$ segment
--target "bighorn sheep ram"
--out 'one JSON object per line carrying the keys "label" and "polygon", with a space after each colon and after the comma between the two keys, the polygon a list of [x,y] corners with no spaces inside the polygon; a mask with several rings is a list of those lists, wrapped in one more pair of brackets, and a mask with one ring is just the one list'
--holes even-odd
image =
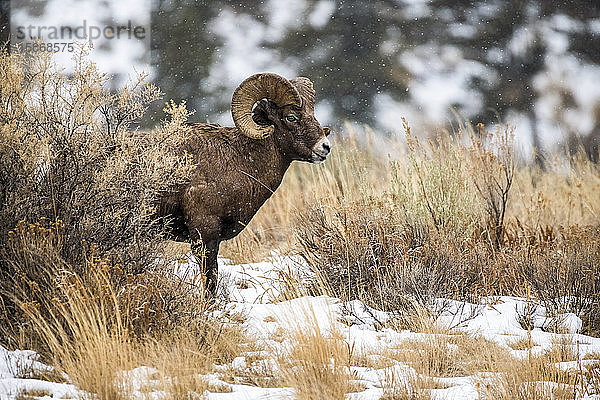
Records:
{"label": "bighorn sheep ram", "polygon": [[234,237],[242,231],[259,209],[278,187],[291,163],[296,160],[317,163],[323,163],[330,151],[329,128],[322,128],[314,115],[314,99],[315,93],[311,80],[301,77],[289,80],[273,73],[263,73],[250,76],[238,86],[233,95],[231,105],[235,127],[223,127],[218,125],[201,123],[191,124],[190,138],[186,142],[184,150],[195,158],[195,168],[189,182],[161,199],[159,209],[161,216],[170,218],[173,232],[178,240],[191,240],[192,252],[198,262],[202,262],[205,272],[208,291],[212,294],[216,294],[217,272],[217,256],[220,242]]}

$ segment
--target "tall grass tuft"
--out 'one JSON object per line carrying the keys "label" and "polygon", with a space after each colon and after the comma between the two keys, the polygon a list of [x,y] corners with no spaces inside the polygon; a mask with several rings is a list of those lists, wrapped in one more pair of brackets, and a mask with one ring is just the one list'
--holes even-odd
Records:
{"label": "tall grass tuft", "polygon": [[346,394],[354,389],[350,381],[349,367],[352,355],[347,345],[336,332],[323,332],[312,309],[303,310],[304,315],[290,333],[290,350],[280,355],[279,368],[282,372],[284,383],[295,389],[295,398],[303,400],[315,400],[320,399],[335,400],[344,399]]}
{"label": "tall grass tuft", "polygon": [[[27,334],[28,341],[19,345],[32,347],[42,353],[43,358],[68,376],[89,398],[130,399],[135,386],[126,372],[136,367],[148,365],[155,367],[160,378],[153,387],[177,398],[183,393],[202,392],[209,386],[196,375],[212,371],[214,363],[230,362],[239,352],[239,345],[245,340],[240,329],[210,314],[212,304],[201,289],[177,281],[157,269],[138,275],[127,275],[125,285],[116,285],[115,282],[123,268],[95,255],[93,251],[85,256],[85,265],[76,272],[59,256],[61,242],[61,224],[49,223],[47,227],[40,224],[19,228],[13,233],[9,248],[13,254],[19,254],[23,262],[14,265],[15,276],[11,299],[18,309],[21,325],[9,332]],[[29,280],[33,270],[37,274],[34,280]],[[38,282],[44,282],[47,286],[41,287]]]}

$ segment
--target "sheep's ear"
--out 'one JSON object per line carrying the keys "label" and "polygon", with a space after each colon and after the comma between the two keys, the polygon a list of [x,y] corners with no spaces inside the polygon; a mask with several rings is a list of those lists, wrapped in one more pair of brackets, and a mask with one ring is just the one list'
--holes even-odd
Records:
{"label": "sheep's ear", "polygon": [[269,118],[269,103],[267,99],[263,99],[258,101],[252,111],[252,117],[254,122],[260,125],[273,125]]}

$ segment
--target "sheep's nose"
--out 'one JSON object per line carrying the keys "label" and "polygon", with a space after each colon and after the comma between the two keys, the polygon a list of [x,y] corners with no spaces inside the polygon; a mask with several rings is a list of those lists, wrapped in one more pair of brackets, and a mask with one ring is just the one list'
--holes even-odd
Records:
{"label": "sheep's nose", "polygon": [[321,151],[320,150],[321,155],[325,156],[329,154],[331,149],[331,145],[328,139],[327,138],[323,138],[321,141],[320,145]]}
{"label": "sheep's nose", "polygon": [[312,157],[311,161],[314,163],[320,163],[324,162],[329,153],[330,153],[331,145],[327,138],[323,137],[320,141],[315,144],[312,149]]}

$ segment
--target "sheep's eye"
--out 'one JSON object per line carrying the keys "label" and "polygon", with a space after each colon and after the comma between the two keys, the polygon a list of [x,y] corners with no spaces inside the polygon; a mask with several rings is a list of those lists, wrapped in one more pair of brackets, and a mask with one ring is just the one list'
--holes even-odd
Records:
{"label": "sheep's eye", "polygon": [[293,115],[289,115],[285,117],[288,122],[297,122],[298,120],[299,119],[295,116]]}

